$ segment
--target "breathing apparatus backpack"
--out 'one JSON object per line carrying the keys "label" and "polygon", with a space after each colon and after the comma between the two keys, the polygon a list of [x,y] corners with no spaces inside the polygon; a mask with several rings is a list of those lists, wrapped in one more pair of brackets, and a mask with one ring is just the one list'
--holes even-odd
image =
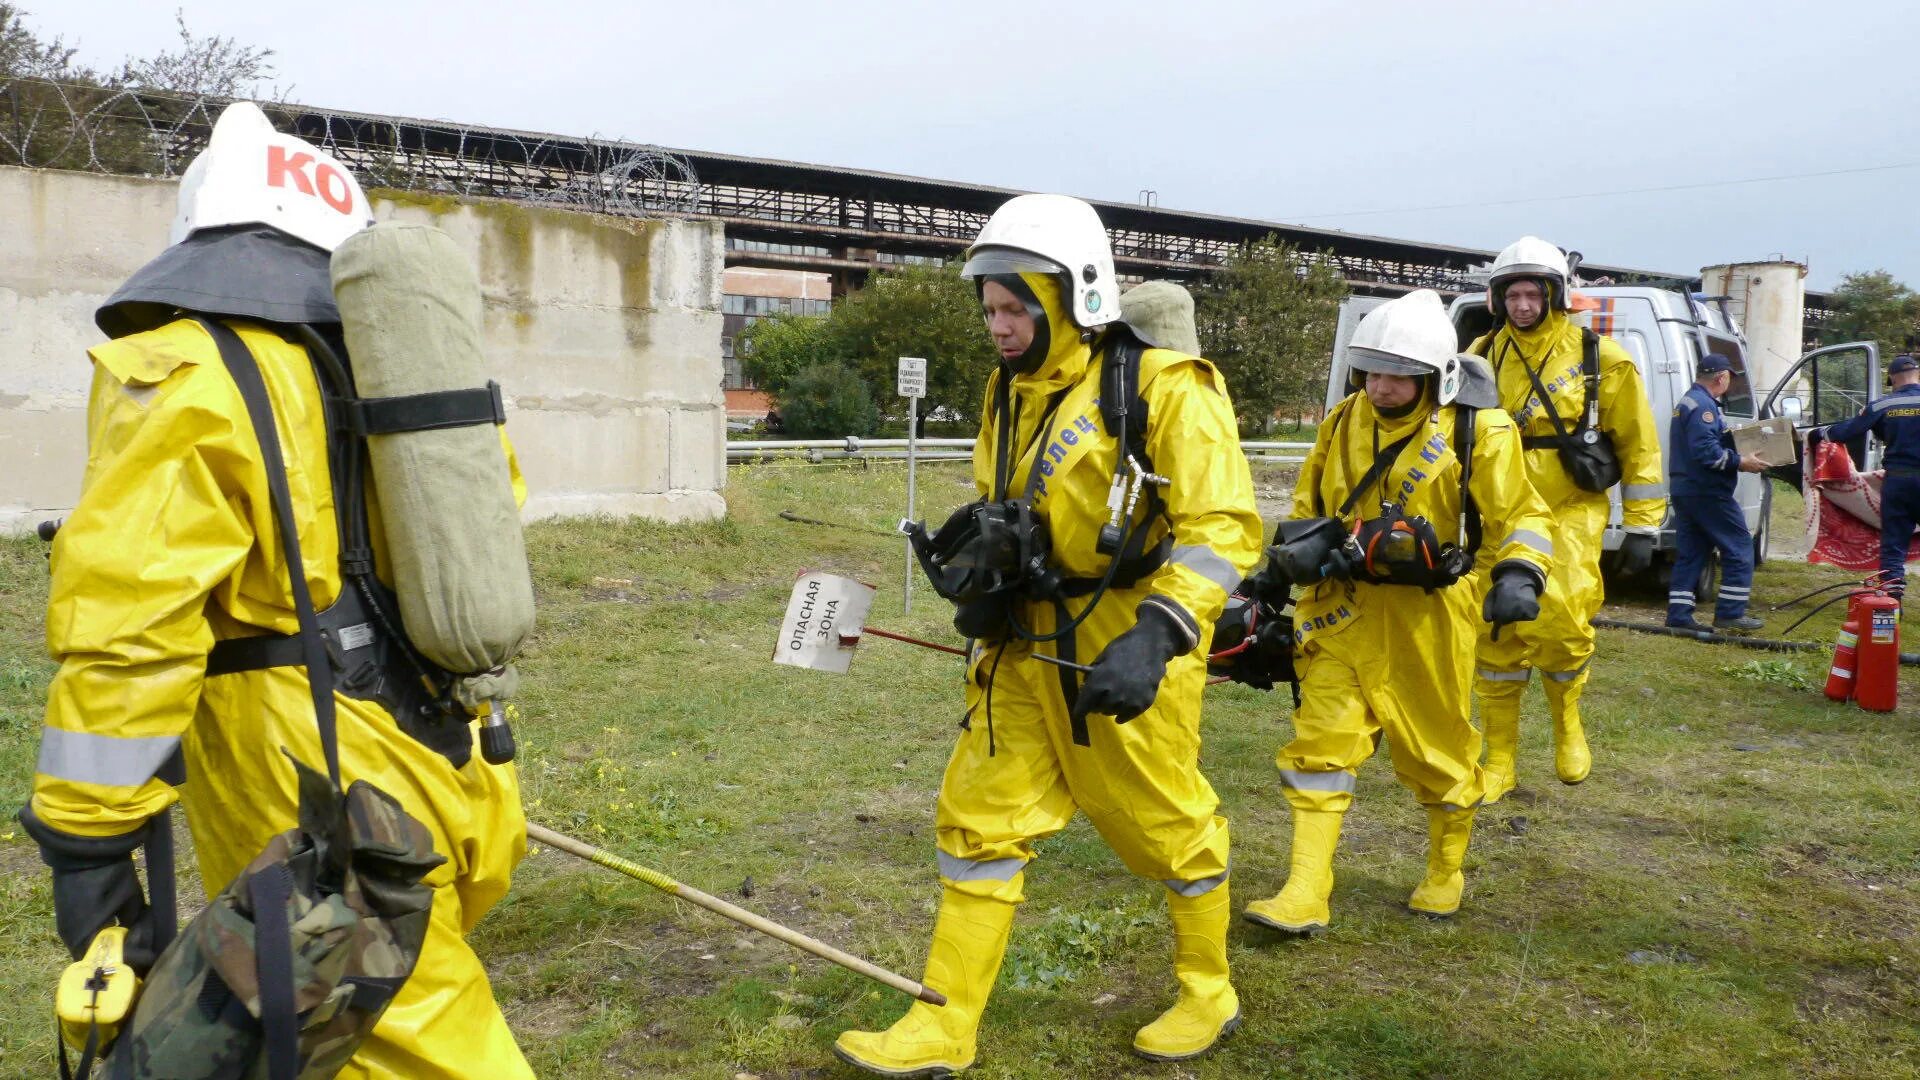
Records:
{"label": "breathing apparatus backpack", "polygon": [[[363,780],[342,786],[334,693],[378,703],[411,735],[461,768],[471,758],[474,709],[492,707],[480,741],[488,761],[509,761],[514,746],[496,703],[513,689],[510,661],[532,621],[531,588],[508,465],[496,428],[504,419],[498,385],[478,386],[479,289],[471,267],[446,235],[423,226],[370,227],[342,244],[333,257],[333,277],[356,369],[311,325],[292,328],[313,364],[326,411],[328,451],[341,553],[341,594],[325,612],[316,611],[307,584],[286,468],[265,379],[245,342],[226,324],[202,317],[244,402],[261,454],[300,630],[296,634],[221,640],[209,655],[208,676],[279,666],[305,667],[326,767],[325,775],[297,760],[299,825],[273,839],[162,952],[106,1065],[107,1078],[318,1080],[335,1076],[374,1027],[417,964],[434,900],[425,876],[444,861],[428,832],[396,799]],[[376,578],[368,503],[376,497],[398,591]]]}
{"label": "breathing apparatus backpack", "polygon": [[[511,760],[515,749],[501,703],[518,685],[511,661],[533,625],[532,586],[511,478],[497,430],[505,419],[499,386],[482,378],[479,344],[480,290],[471,265],[448,236],[428,226],[387,223],[369,227],[343,242],[332,258],[333,279],[351,368],[311,325],[296,329],[312,360],[325,405],[343,588],[336,602],[319,616],[319,629],[341,693],[385,707],[407,733],[462,767],[472,753],[471,719],[480,713],[482,757],[493,764]],[[302,663],[301,635],[232,638],[217,643],[209,658],[209,676]],[[390,589],[376,574],[369,502],[375,504],[395,587]]]}

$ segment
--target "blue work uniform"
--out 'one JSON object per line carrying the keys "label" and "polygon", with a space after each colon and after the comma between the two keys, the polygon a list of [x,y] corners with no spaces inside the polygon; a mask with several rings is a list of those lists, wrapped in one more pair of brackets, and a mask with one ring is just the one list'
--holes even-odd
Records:
{"label": "blue work uniform", "polygon": [[1750,599],[1754,565],[1753,543],[1743,512],[1734,495],[1741,457],[1732,447],[1731,433],[1719,402],[1698,382],[1690,388],[1673,412],[1670,429],[1669,452],[1671,462],[1670,491],[1676,534],[1677,555],[1669,585],[1668,623],[1691,623],[1696,601],[1696,589],[1711,553],[1717,549],[1721,558],[1721,580],[1715,608],[1716,622],[1743,617]]}
{"label": "blue work uniform", "polygon": [[1848,442],[1870,431],[1886,445],[1881,462],[1886,475],[1881,491],[1881,574],[1890,592],[1898,596],[1903,592],[1905,566],[1912,532],[1920,518],[1920,383],[1898,387],[1856,416],[1826,428],[1825,437],[1836,442]]}

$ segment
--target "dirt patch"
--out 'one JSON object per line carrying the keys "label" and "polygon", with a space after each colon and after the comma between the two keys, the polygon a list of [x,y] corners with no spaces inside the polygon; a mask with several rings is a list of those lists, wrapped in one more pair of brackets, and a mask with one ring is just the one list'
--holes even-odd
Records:
{"label": "dirt patch", "polygon": [[1812,1022],[1887,1016],[1896,1016],[1920,1025],[1920,1003],[1916,1003],[1912,977],[1890,966],[1833,965],[1808,972],[1806,989],[1795,1000],[1796,1013],[1803,1019]]}

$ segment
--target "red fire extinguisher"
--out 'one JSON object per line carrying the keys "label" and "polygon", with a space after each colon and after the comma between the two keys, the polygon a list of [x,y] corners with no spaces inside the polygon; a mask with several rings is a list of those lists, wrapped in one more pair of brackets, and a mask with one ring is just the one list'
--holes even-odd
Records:
{"label": "red fire extinguisher", "polygon": [[1898,690],[1900,601],[1881,592],[1874,592],[1856,601],[1858,618],[1855,699],[1862,708],[1874,711],[1891,712],[1896,708]]}
{"label": "red fire extinguisher", "polygon": [[1856,679],[1858,638],[1859,634],[1858,607],[1863,594],[1854,594],[1850,599],[1848,616],[1841,626],[1836,642],[1828,679],[1824,691],[1826,697],[1832,701],[1845,702],[1853,696]]}

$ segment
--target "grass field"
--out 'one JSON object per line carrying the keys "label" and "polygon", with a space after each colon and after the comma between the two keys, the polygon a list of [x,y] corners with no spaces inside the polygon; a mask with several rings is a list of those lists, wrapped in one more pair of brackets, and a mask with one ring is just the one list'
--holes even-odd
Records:
{"label": "grass field", "polygon": [[[1333,933],[1313,942],[1286,941],[1236,922],[1230,947],[1248,1023],[1216,1056],[1183,1066],[1150,1066],[1127,1053],[1132,1031],[1171,1001],[1170,944],[1158,885],[1132,879],[1083,821],[1044,845],[983,1032],[978,1077],[1892,1077],[1920,1075],[1920,679],[1905,677],[1903,712],[1882,716],[1822,699],[1825,655],[1765,653],[1606,630],[1584,707],[1597,761],[1592,780],[1574,789],[1553,781],[1542,698],[1531,689],[1519,792],[1482,814],[1467,863],[1467,906],[1450,922],[1412,918],[1401,905],[1423,867],[1425,820],[1379,754],[1364,770],[1337,864]],[[956,659],[871,638],[845,678],[776,667],[767,662],[790,582],[803,566],[853,574],[882,587],[871,624],[948,640],[947,607],[922,586],[902,615],[900,544],[881,536],[787,523],[781,510],[885,529],[905,505],[899,468],[758,466],[729,472],[729,519],[696,527],[603,521],[539,525],[529,532],[541,604],[539,630],[524,659],[520,761],[530,815],[917,977],[938,891],[931,847],[935,788],[960,714]],[[842,1028],[886,1023],[904,1007],[900,996],[563,855],[540,850],[475,937],[505,1008],[539,1074],[550,1077],[845,1077],[828,1046]],[[1287,697],[1226,686],[1208,691],[1204,764],[1234,825],[1235,904],[1273,892],[1284,879],[1290,820],[1271,762],[1289,731]],[[0,1077],[50,1076],[50,992],[61,963],[44,872],[18,827],[0,823]],[[10,811],[27,796],[49,663],[40,640],[46,566],[37,543],[0,541],[0,803]],[[1844,576],[1828,569],[1774,562],[1754,590],[1761,606]],[[959,470],[924,469],[920,506],[934,520],[969,495]],[[1618,598],[1613,613],[1654,618],[1663,588]],[[1291,481],[1263,471],[1263,509],[1278,513]],[[1837,607],[1795,635],[1830,642]],[[1797,532],[1797,499],[1780,498],[1780,539]]]}

